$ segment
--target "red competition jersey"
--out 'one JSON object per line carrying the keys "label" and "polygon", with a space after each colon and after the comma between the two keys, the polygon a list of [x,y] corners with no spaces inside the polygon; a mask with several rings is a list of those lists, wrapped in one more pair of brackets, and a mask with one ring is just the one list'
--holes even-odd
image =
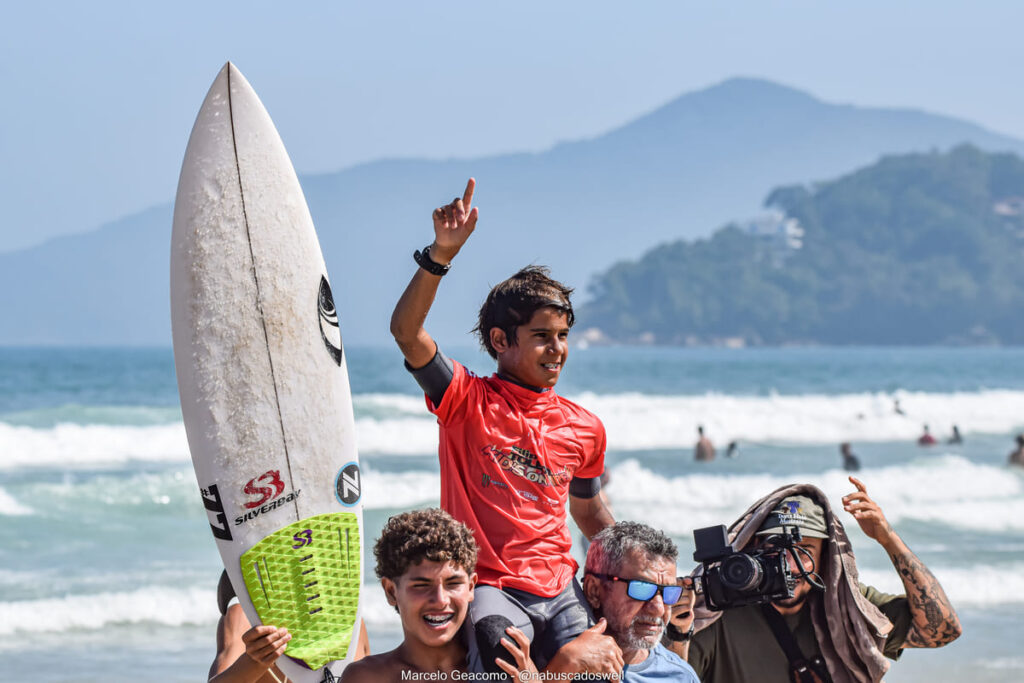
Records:
{"label": "red competition jersey", "polygon": [[540,393],[494,376],[481,379],[454,360],[454,376],[438,407],[427,398],[428,408],[437,416],[440,430],[441,507],[471,528],[479,547],[477,570],[481,584],[523,590],[542,597],[552,597],[562,592],[579,568],[570,553],[572,542],[565,515],[569,484],[574,477],[598,478],[604,470],[606,435],[601,421],[593,414],[550,390]]}

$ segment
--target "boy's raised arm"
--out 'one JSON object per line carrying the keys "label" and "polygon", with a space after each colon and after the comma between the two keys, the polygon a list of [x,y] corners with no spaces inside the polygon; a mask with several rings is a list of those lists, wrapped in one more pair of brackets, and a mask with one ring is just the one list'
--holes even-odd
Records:
{"label": "boy's raised arm", "polygon": [[476,181],[470,177],[462,198],[456,197],[451,204],[433,210],[434,242],[419,255],[420,265],[397,303],[392,315],[390,329],[407,362],[414,368],[420,368],[430,362],[436,352],[436,344],[424,327],[425,320],[434,300],[443,272],[435,274],[425,268],[432,263],[440,267],[448,266],[476,227],[479,211],[471,205]]}

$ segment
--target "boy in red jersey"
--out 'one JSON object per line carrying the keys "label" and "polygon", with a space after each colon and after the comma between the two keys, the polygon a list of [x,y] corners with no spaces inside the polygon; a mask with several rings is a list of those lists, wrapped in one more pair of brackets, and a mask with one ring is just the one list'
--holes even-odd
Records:
{"label": "boy in red jersey", "polygon": [[460,364],[445,357],[423,326],[443,275],[476,226],[479,211],[471,205],[476,181],[469,179],[464,196],[433,212],[434,243],[413,255],[419,267],[396,306],[390,329],[440,426],[441,506],[472,529],[479,548],[479,585],[469,613],[472,628],[467,629],[470,670],[494,670],[489,662],[502,651],[499,641],[510,622],[530,636],[536,665],[542,669],[561,648],[586,630],[587,634],[563,653],[556,668],[610,672],[613,667],[600,628],[587,630],[594,621],[575,575],[578,566],[571,556],[571,539],[566,524],[566,501],[574,520],[588,538],[615,521],[598,496],[606,443],[604,427],[596,416],[553,392],[568,355],[567,335],[575,319],[569,297],[573,290],[550,278],[545,268],[528,266],[492,289],[481,309],[476,331],[489,354],[497,361],[497,374],[487,378],[477,377]]}

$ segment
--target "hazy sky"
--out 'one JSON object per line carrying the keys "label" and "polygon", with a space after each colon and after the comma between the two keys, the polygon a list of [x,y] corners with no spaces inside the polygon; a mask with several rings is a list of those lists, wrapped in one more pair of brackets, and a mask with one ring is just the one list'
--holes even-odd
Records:
{"label": "hazy sky", "polygon": [[759,76],[799,88],[828,101],[863,105],[911,107],[965,118],[1000,132],[1024,138],[1024,94],[1020,70],[1024,60],[1024,3],[1016,2],[759,0],[638,2],[499,2],[259,2],[249,1],[6,3],[0,34],[0,207],[0,252],[28,246],[58,234],[91,230],[108,221],[172,199],[189,131],[210,83],[226,59],[236,62],[267,106],[300,173],[331,171],[386,156],[471,157],[499,152],[541,150],[558,141],[599,135],[684,93],[736,76]]}

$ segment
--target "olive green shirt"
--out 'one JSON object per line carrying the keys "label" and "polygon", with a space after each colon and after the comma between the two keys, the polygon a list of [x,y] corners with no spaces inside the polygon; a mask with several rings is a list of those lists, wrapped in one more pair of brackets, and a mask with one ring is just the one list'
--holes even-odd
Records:
{"label": "olive green shirt", "polygon": [[[785,654],[775,637],[759,606],[746,606],[725,611],[721,617],[708,627],[694,634],[689,650],[688,661],[696,671],[702,683],[790,683],[790,666]],[[881,610],[894,626],[885,643],[883,654],[893,660],[899,657],[912,621],[907,597],[886,594],[863,584],[859,587],[863,595]],[[804,657],[809,660],[820,654],[809,609],[805,607],[798,614],[784,616]]]}

